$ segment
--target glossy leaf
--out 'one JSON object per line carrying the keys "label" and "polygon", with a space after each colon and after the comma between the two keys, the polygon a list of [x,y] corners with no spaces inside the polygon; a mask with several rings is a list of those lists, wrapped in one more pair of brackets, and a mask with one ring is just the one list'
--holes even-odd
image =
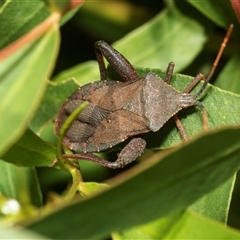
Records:
{"label": "glossy leaf", "polygon": [[9,228],[1,226],[0,229],[0,239],[28,239],[35,240],[33,239],[40,240],[38,239],[45,240],[50,240],[50,239],[42,235],[37,234],[33,232],[25,230],[18,230],[11,228]]}
{"label": "glossy leaf", "polygon": [[174,62],[176,66],[175,70],[178,71],[188,66],[202,49],[204,44],[207,39],[206,35],[205,35],[203,26],[193,19],[191,19],[186,15],[184,15],[173,5],[163,11],[150,21],[133,31],[125,37],[113,45],[119,51],[134,65],[139,67],[160,68],[165,69],[170,61]]}
{"label": "glossy leaf", "polygon": [[42,166],[50,166],[53,162],[56,156],[56,148],[54,147],[50,144],[46,142],[45,142],[31,131],[27,130],[17,142],[2,156],[2,159],[9,162],[13,163],[19,166],[33,166],[37,167]]}
{"label": "glossy leaf", "polygon": [[193,0],[187,0],[187,2],[188,2],[198,9],[203,14],[218,25],[226,28],[232,23],[237,23],[235,15],[233,10],[229,1],[219,1],[216,5],[216,1],[212,0],[197,1]]}
{"label": "glossy leaf", "polygon": [[53,81],[58,82],[73,78],[75,79],[82,85],[99,80],[100,80],[100,75],[97,63],[96,61],[87,61],[87,62],[77,65],[71,68],[64,71],[63,71],[53,78]]}
{"label": "glossy leaf", "polygon": [[113,240],[139,239],[146,239],[150,240],[155,239],[218,239],[236,239],[240,238],[240,232],[235,230],[226,228],[225,225],[216,222],[197,214],[192,211],[188,210],[183,212],[173,214],[150,223],[140,226],[131,229],[119,234],[115,233],[113,236]]}
{"label": "glossy leaf", "polygon": [[[70,4],[75,4],[76,6],[70,10],[68,10],[68,12],[64,14],[62,18],[61,19],[60,23],[59,23],[61,27],[63,25],[73,17],[78,11],[82,5],[84,1],[84,0],[80,1],[77,1],[79,2],[73,1],[69,1],[73,3]],[[60,3],[59,1],[58,3]]]}
{"label": "glossy leaf", "polygon": [[190,207],[195,210],[197,212],[203,214],[203,215],[208,217],[222,222],[227,223],[229,207],[230,207],[231,198],[233,189],[235,182],[235,176],[233,176],[226,182],[217,188],[213,191],[207,194],[201,198]]}
{"label": "glossy leaf", "polygon": [[0,42],[0,49],[16,40],[21,36],[25,34],[31,30],[35,26],[41,22],[49,16],[49,12],[45,5],[42,1],[36,0],[38,1],[30,1],[26,2],[22,1],[6,1],[5,4],[1,7],[0,16],[0,37],[1,35]]}
{"label": "glossy leaf", "polygon": [[[116,187],[97,196],[81,202],[77,202],[60,210],[29,226],[29,228],[47,236],[65,239],[74,238],[98,238],[105,237],[114,231],[120,231],[137,225],[142,224],[178,211],[182,210],[190,204],[222,184],[230,178],[240,167],[239,158],[240,144],[239,140],[240,128],[235,127],[212,132],[183,145],[179,148],[173,150],[168,154],[157,153],[151,158],[132,169],[127,172],[117,180],[108,183],[113,184],[119,183]],[[67,220],[71,215],[71,223]],[[82,214],[73,214],[79,212]],[[77,226],[85,226],[80,228]]]}
{"label": "glossy leaf", "polygon": [[59,38],[57,29],[54,27],[45,34],[42,38],[18,51],[13,55],[1,62],[0,69],[0,88],[1,104],[0,113],[1,117],[0,122],[1,127],[0,132],[1,137],[0,142],[0,155],[2,155],[20,136],[24,131],[35,110],[36,110],[46,87],[46,79],[49,75],[53,67],[57,52],[59,43]]}
{"label": "glossy leaf", "polygon": [[19,167],[7,162],[0,160],[0,171],[1,177],[0,190],[2,195],[11,198],[15,199],[24,206],[32,204],[38,207],[42,206],[42,197],[35,169],[31,168]]}

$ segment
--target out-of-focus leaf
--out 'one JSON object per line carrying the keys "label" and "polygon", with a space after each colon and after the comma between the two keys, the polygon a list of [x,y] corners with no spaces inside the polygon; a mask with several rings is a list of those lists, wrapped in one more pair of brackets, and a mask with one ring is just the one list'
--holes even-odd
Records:
{"label": "out-of-focus leaf", "polygon": [[[131,1],[108,1],[96,0],[94,1],[85,1],[84,7],[80,11],[73,20],[75,24],[80,26],[82,30],[83,29],[96,37],[100,36],[104,36],[104,40],[113,41],[127,34],[131,30],[137,27],[148,20],[154,14],[147,9],[144,5],[138,4]],[[97,6],[101,6],[101,11],[95,7]]]}
{"label": "out-of-focus leaf", "polygon": [[80,192],[85,196],[89,196],[88,197],[93,195],[94,194],[98,193],[104,190],[106,190],[110,188],[107,184],[102,183],[100,184],[101,183],[91,182],[82,182],[79,187]]}
{"label": "out-of-focus leaf", "polygon": [[225,183],[217,188],[213,191],[199,199],[198,201],[191,206],[191,208],[207,217],[226,223],[227,222],[228,214],[229,209],[231,200],[232,193],[235,181],[235,176],[231,178]]}
{"label": "out-of-focus leaf", "polygon": [[0,0],[0,8],[4,5],[5,1],[6,0]]}
{"label": "out-of-focus leaf", "polygon": [[71,1],[71,0],[58,1],[52,0],[45,0],[43,1],[47,4],[48,8],[52,11],[50,12],[56,12],[54,11],[62,13],[66,11],[69,6],[69,5]]}
{"label": "out-of-focus leaf", "polygon": [[[181,210],[228,180],[240,167],[239,157],[240,155],[240,143],[239,139],[240,131],[240,127],[233,127],[208,133],[199,138],[195,139],[184,145],[171,151],[167,154],[157,153],[149,159],[126,172],[121,176],[113,181],[109,182],[109,184],[119,183],[117,186],[96,196],[85,201],[76,202],[69,206],[65,207],[33,224],[29,228],[46,236],[65,239],[74,238],[93,239],[97,239],[108,236],[111,232],[124,230],[134,226],[142,224]],[[71,221],[67,220],[71,217]],[[75,214],[79,212],[82,214]]]}
{"label": "out-of-focus leaf", "polygon": [[40,207],[42,204],[42,197],[35,169],[34,168],[20,167],[14,165],[10,163],[0,160],[0,174],[1,172],[0,190],[1,194],[10,198],[16,199],[20,204],[25,205],[29,205],[31,204]]}
{"label": "out-of-focus leaf", "polygon": [[36,239],[37,240],[41,239],[42,240],[50,240],[50,239],[42,235],[37,234],[33,232],[26,230],[19,230],[11,228],[6,228],[2,226],[0,228],[0,239],[23,239],[28,240],[26,239],[32,240]]}
{"label": "out-of-focus leaf", "polygon": [[67,97],[71,95],[71,93],[79,87],[73,80],[68,80],[70,81],[66,81],[59,84],[51,83],[53,82],[48,82],[47,88],[44,94],[43,98],[37,111],[32,121],[31,122],[30,127],[33,131],[37,132],[41,132],[40,131],[44,125],[50,121],[53,121],[54,118]]}
{"label": "out-of-focus leaf", "polygon": [[83,4],[84,0],[74,1],[69,0],[61,1],[48,0],[44,0],[46,3],[51,12],[59,12],[64,15],[63,16],[60,21],[60,26],[62,26],[64,24],[74,16],[81,6]]}
{"label": "out-of-focus leaf", "polygon": [[46,142],[45,142],[31,131],[27,130],[17,142],[2,156],[2,159],[15,164],[19,166],[50,166],[53,162],[56,156],[56,149],[50,144]]}
{"label": "out-of-focus leaf", "polygon": [[[76,6],[72,9],[66,13],[64,15],[61,19],[60,22],[60,26],[64,25],[64,24],[72,18],[78,11],[82,5],[81,4],[80,6],[81,2],[80,0],[78,3],[75,2],[77,1],[71,1],[74,2],[77,4],[79,5],[77,6]],[[82,2],[83,4],[84,0]]]}
{"label": "out-of-focus leaf", "polygon": [[188,16],[184,15],[173,6],[166,9],[148,22],[135,30],[122,39],[116,42],[113,46],[120,52],[134,65],[141,67],[158,68],[165,69],[170,61],[172,61],[176,64],[175,70],[178,71],[186,67],[197,55],[201,50],[206,40],[206,37],[203,26],[193,19],[188,18]]}
{"label": "out-of-focus leaf", "polygon": [[150,223],[127,230],[121,233],[115,233],[113,236],[113,240],[141,239],[146,239],[150,240],[157,239],[220,239],[236,239],[240,238],[240,232],[232,229],[228,228],[224,225],[197,214],[192,211],[188,210],[183,212],[173,214]]}
{"label": "out-of-focus leaf", "polygon": [[0,115],[1,116],[0,121],[1,128],[0,129],[0,156],[9,149],[12,144],[19,138],[24,131],[30,119],[31,119],[39,104],[46,87],[46,79],[50,74],[54,64],[58,49],[59,41],[58,29],[54,26],[45,35],[35,42],[30,44],[16,52],[16,53],[1,62],[0,67],[0,96],[1,100]]}
{"label": "out-of-focus leaf", "polygon": [[[183,14],[173,5],[169,8],[167,8],[151,20],[130,33],[120,40],[116,42],[113,46],[129,60],[134,65],[140,67],[158,68],[165,69],[170,61],[173,61],[176,65],[175,70],[178,71],[189,65],[202,49],[207,39],[204,27],[196,21]],[[88,77],[83,72],[83,76],[79,75],[80,71],[78,65],[70,70],[66,70],[54,78],[58,81],[65,78],[75,77],[84,84],[88,81]],[[96,68],[93,72],[93,77],[92,81],[99,79],[99,75],[96,75],[98,71]],[[92,65],[88,64],[85,69],[83,66],[83,71],[87,70]],[[77,76],[73,76],[74,73]]]}
{"label": "out-of-focus leaf", "polygon": [[52,79],[54,80],[52,81],[59,82],[60,82],[67,79],[74,78],[82,85],[99,80],[100,80],[100,75],[97,63],[96,61],[89,61],[75,66],[60,73]]}
{"label": "out-of-focus leaf", "polygon": [[0,37],[1,35],[0,42],[0,49],[16,40],[21,36],[25,34],[31,30],[35,26],[41,22],[49,16],[49,12],[45,5],[42,1],[37,0],[33,1],[6,1],[2,7],[0,13]]}
{"label": "out-of-focus leaf", "polygon": [[216,1],[212,0],[194,1],[196,0],[187,0],[187,2],[188,2],[195,7],[203,14],[208,18],[218,25],[226,28],[232,23],[236,24],[237,23],[234,11],[233,10],[229,1],[219,1],[216,5]]}
{"label": "out-of-focus leaf", "polygon": [[233,56],[232,56],[225,66],[218,78],[215,82],[215,85],[221,88],[235,93],[240,94],[240,68],[239,70],[240,54],[238,53],[237,53]]}

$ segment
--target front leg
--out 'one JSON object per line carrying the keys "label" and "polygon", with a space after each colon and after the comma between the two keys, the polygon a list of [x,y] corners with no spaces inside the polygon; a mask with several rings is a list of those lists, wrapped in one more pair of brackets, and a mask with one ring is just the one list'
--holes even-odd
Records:
{"label": "front leg", "polygon": [[68,154],[63,155],[64,159],[65,158],[79,159],[86,160],[96,163],[105,167],[116,169],[117,168],[122,168],[126,165],[136,160],[136,158],[140,156],[143,152],[146,146],[146,141],[141,138],[133,138],[122,150],[118,155],[118,159],[114,162],[110,162],[103,159],[91,153]]}
{"label": "front leg", "polygon": [[103,57],[105,57],[109,63],[117,73],[121,76],[124,81],[128,81],[129,82],[138,80],[139,77],[136,72],[134,68],[131,64],[125,57],[112,47],[104,41],[100,40],[95,43],[95,50],[96,56],[98,63],[100,72],[101,80],[106,80],[107,76],[107,70],[104,61]]}

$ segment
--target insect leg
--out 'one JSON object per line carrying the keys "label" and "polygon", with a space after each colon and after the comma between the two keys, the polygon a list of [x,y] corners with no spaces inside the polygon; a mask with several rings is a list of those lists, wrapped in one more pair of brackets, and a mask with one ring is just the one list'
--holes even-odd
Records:
{"label": "insect leg", "polygon": [[201,80],[205,80],[205,76],[203,74],[199,73],[200,74],[197,74],[187,87],[184,89],[183,93],[187,93],[191,92],[191,91]]}
{"label": "insect leg", "polygon": [[170,83],[174,69],[174,65],[175,66],[173,62],[170,62],[166,70],[166,72],[164,80],[166,83],[170,85]]}
{"label": "insect leg", "polygon": [[133,138],[122,150],[119,154],[117,160],[114,162],[110,162],[99,157],[91,153],[87,153],[67,154],[63,155],[64,158],[78,159],[87,160],[96,163],[105,167],[116,169],[117,168],[122,168],[126,165],[134,161],[138,157],[142,154],[146,146],[146,141],[140,138]]}
{"label": "insect leg", "polygon": [[188,135],[182,123],[178,117],[176,113],[173,117],[173,119],[175,123],[181,137],[183,141],[185,141],[189,140],[189,139]]}
{"label": "insect leg", "polygon": [[109,63],[114,69],[123,79],[124,81],[128,81],[129,82],[138,80],[139,77],[136,72],[134,68],[126,58],[116,50],[104,41],[100,40],[95,43],[95,51],[100,71],[101,80],[106,80],[107,76],[107,70],[104,61],[103,57],[105,57]]}

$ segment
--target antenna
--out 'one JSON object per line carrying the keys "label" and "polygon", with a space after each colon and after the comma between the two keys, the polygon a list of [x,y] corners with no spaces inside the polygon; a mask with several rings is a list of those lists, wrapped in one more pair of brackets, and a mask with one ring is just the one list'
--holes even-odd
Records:
{"label": "antenna", "polygon": [[215,71],[216,68],[218,64],[224,50],[229,39],[233,29],[233,25],[232,23],[229,27],[227,32],[221,45],[218,53],[215,60],[209,73],[205,80],[205,81],[201,88],[197,94],[196,97],[199,97],[202,93],[206,87]]}

